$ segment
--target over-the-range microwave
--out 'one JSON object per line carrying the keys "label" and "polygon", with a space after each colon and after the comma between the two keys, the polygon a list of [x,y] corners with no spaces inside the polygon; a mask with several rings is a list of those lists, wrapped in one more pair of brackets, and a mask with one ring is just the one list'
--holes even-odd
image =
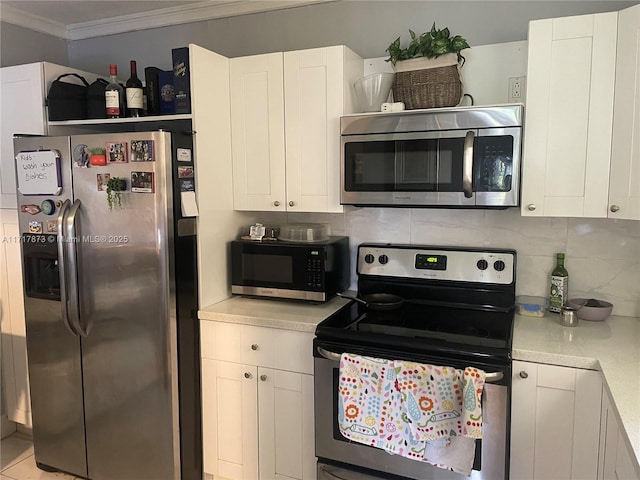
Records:
{"label": "over-the-range microwave", "polygon": [[341,117],[341,203],[346,205],[414,207],[502,208],[518,206],[522,143],[523,107],[520,103],[507,105],[459,107],[352,115]]}
{"label": "over-the-range microwave", "polygon": [[277,241],[270,242],[264,241],[239,240],[231,242],[232,293],[253,296],[293,299],[321,302],[328,300],[337,293],[348,289],[350,282],[350,261],[349,238],[334,236],[325,241],[310,243],[304,243]]}

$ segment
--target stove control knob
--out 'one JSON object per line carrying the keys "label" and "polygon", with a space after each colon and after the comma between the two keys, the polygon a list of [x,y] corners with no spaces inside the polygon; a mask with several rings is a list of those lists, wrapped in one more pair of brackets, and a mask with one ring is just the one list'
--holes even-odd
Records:
{"label": "stove control knob", "polygon": [[478,269],[483,271],[487,269],[488,267],[488,263],[486,260],[482,259],[480,260],[478,260],[477,265],[476,263]]}
{"label": "stove control knob", "polygon": [[375,259],[375,257],[371,254],[366,254],[364,258],[365,262],[369,264],[373,263]]}
{"label": "stove control knob", "polygon": [[381,264],[384,265],[388,263],[388,259],[389,260],[387,255],[381,255],[378,259]]}
{"label": "stove control knob", "polygon": [[500,272],[504,270],[505,269],[505,265],[504,261],[500,260],[496,260],[493,265],[495,270]]}

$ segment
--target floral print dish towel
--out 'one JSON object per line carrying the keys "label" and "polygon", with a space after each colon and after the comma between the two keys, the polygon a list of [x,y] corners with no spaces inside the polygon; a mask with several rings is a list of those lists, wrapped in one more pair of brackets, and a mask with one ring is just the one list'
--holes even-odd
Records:
{"label": "floral print dish towel", "polygon": [[482,437],[481,397],[486,373],[478,369],[470,368],[463,370],[453,368],[360,356],[346,353],[341,356],[339,387],[339,428],[342,434],[350,440],[383,449],[389,453],[421,461],[470,476],[475,452],[475,439]]}

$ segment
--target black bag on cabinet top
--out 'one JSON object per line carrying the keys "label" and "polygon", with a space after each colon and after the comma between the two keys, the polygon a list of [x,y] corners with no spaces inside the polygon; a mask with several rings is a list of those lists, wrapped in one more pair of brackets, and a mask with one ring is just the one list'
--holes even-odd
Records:
{"label": "black bag on cabinet top", "polygon": [[107,118],[105,96],[105,89],[109,82],[103,78],[98,78],[87,87],[87,119],[98,119]]}
{"label": "black bag on cabinet top", "polygon": [[[47,97],[48,117],[50,121],[60,121],[69,120],[86,119],[87,111],[87,89],[89,85],[85,78],[80,75],[73,73],[70,73],[61,75],[51,83]],[[72,76],[78,78],[83,84],[64,82],[60,80],[68,76]]]}

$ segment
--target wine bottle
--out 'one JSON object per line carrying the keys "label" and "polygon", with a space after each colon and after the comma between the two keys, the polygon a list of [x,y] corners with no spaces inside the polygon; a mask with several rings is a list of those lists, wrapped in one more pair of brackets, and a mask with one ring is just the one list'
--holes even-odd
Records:
{"label": "wine bottle", "polygon": [[551,274],[550,291],[549,310],[553,312],[560,312],[562,307],[567,304],[568,284],[568,272],[564,265],[564,261],[565,257],[564,253],[556,253],[556,265]]}
{"label": "wine bottle", "polygon": [[130,76],[125,85],[126,89],[126,101],[127,117],[138,117],[142,116],[144,111],[142,82],[137,76],[136,60],[130,60]]}
{"label": "wine bottle", "polygon": [[110,82],[105,88],[105,94],[106,112],[108,118],[118,118],[123,117],[125,113],[124,108],[124,90],[121,85],[117,81],[117,64],[110,64]]}

